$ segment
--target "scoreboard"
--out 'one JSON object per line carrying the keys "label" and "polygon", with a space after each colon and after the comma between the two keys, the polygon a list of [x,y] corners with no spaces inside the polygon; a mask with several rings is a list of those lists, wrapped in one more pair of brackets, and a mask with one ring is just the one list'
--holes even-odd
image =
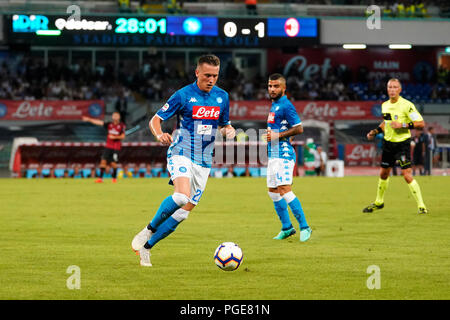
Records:
{"label": "scoreboard", "polygon": [[46,45],[51,46],[112,46],[189,47],[224,47],[247,48],[292,47],[319,43],[319,20],[315,18],[300,18],[296,17],[276,18],[237,18],[194,16],[164,16],[132,15],[100,16],[82,16],[76,19],[61,15],[46,15],[38,14],[34,15],[15,14],[6,16],[5,23],[9,43],[14,44]]}

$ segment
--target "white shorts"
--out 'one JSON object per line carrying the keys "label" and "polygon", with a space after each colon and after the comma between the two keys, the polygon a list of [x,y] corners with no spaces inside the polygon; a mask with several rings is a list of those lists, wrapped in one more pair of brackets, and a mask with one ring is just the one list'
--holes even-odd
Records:
{"label": "white shorts", "polygon": [[175,155],[167,159],[167,168],[171,176],[172,181],[179,177],[189,177],[191,185],[191,189],[190,202],[197,205],[205,189],[206,185],[210,172],[210,168],[206,168],[193,163],[191,160],[183,156]]}
{"label": "white shorts", "polygon": [[295,164],[294,160],[289,160],[278,158],[269,159],[267,169],[267,188],[276,188],[282,185],[291,185],[293,181],[293,172]]}

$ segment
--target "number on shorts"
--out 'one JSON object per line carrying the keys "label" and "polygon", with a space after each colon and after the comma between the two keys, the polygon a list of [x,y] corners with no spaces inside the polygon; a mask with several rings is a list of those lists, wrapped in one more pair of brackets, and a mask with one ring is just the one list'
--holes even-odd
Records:
{"label": "number on shorts", "polygon": [[282,176],[280,176],[277,172],[277,176],[276,174],[278,181],[279,179],[281,183],[283,179]]}
{"label": "number on shorts", "polygon": [[195,194],[192,200],[196,202],[198,202],[199,201],[202,194],[202,191],[199,189],[197,189]]}

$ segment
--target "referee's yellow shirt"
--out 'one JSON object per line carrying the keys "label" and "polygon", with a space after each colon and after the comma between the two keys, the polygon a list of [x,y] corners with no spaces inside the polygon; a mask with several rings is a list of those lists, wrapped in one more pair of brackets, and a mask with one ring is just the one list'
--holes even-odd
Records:
{"label": "referee's yellow shirt", "polygon": [[384,139],[391,142],[401,142],[411,137],[410,129],[406,128],[393,129],[390,125],[391,121],[396,121],[402,123],[407,123],[417,121],[422,121],[423,119],[419,112],[417,110],[413,103],[405,99],[400,96],[396,103],[391,103],[390,100],[387,101],[382,104],[382,112],[385,125],[384,132]]}

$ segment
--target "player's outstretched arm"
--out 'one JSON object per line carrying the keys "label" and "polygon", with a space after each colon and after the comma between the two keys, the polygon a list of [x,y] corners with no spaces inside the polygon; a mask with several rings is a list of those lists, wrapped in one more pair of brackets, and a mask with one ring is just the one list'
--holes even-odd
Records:
{"label": "player's outstretched arm", "polygon": [[173,141],[173,139],[171,135],[163,132],[161,127],[162,119],[155,115],[156,116],[153,116],[149,123],[149,127],[152,133],[156,138],[158,141],[165,145],[170,145]]}
{"label": "player's outstretched arm", "polygon": [[95,125],[102,126],[104,125],[104,121],[97,119],[92,118],[85,116],[83,116],[82,119],[84,122],[89,122]]}
{"label": "player's outstretched arm", "polygon": [[374,137],[379,133],[384,132],[384,127],[385,125],[383,121],[379,126],[375,129],[370,130],[368,134],[367,135],[367,139],[369,140],[373,140]]}

